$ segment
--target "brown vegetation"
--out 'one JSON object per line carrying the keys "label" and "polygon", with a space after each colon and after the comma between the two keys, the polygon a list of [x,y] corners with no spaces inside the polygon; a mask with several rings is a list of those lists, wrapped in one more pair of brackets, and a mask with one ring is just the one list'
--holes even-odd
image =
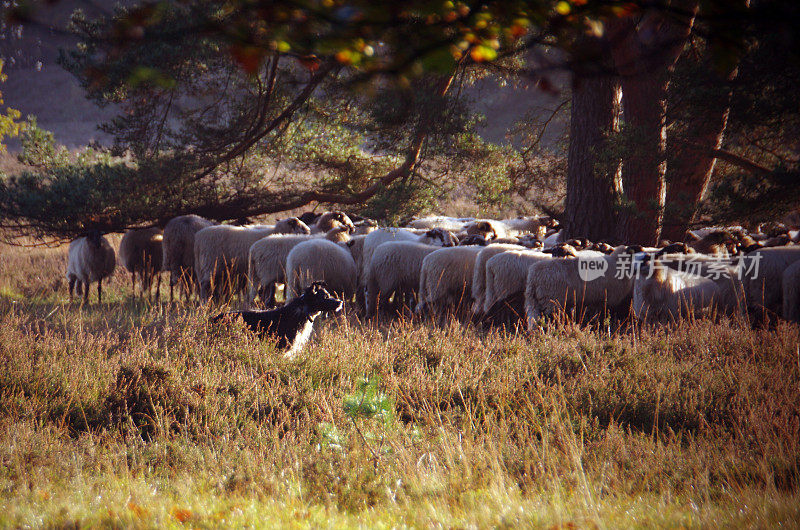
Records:
{"label": "brown vegetation", "polygon": [[798,327],[782,323],[772,330],[751,329],[741,322],[686,321],[672,328],[611,333],[564,323],[540,334],[483,332],[453,321],[441,328],[406,320],[385,327],[363,326],[355,318],[327,324],[298,359],[286,360],[267,342],[260,342],[241,328],[209,328],[203,308],[178,305],[151,305],[133,300],[123,274],[116,272],[102,306],[67,305],[63,280],[65,249],[31,251],[2,246],[0,284],[0,476],[3,526],[124,525],[169,526],[188,522],[197,526],[259,524],[461,526],[767,526],[797,523],[800,440],[800,368],[797,362]]}

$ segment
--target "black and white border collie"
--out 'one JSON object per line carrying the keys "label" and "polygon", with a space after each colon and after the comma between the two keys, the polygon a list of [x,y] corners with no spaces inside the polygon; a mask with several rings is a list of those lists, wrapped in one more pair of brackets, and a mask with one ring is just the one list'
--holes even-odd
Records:
{"label": "black and white border collie", "polygon": [[315,282],[299,296],[277,309],[262,311],[236,311],[223,313],[213,318],[212,323],[227,317],[241,317],[248,328],[262,337],[269,336],[277,339],[277,346],[282,349],[288,347],[287,356],[291,356],[301,350],[308,340],[312,331],[314,320],[323,312],[340,312],[343,306],[343,302],[333,297],[327,290],[324,282]]}

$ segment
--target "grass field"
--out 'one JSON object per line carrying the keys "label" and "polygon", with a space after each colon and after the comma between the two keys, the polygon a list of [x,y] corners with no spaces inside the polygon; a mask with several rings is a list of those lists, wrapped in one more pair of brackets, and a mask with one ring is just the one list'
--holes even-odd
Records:
{"label": "grass field", "polygon": [[640,527],[767,527],[800,525],[800,334],[796,326],[780,324],[771,329],[752,329],[742,322],[686,322],[677,327],[611,333],[565,325],[532,335],[479,330],[453,322],[442,328],[409,320],[381,326],[363,325],[353,319],[326,322],[309,347],[291,361],[239,328],[210,330],[204,310],[190,305],[148,305],[131,299],[129,281],[119,270],[106,288],[103,306],[67,304],[64,249],[0,249],[0,526],[67,527],[90,526],[161,527],[276,526],[633,528]]}

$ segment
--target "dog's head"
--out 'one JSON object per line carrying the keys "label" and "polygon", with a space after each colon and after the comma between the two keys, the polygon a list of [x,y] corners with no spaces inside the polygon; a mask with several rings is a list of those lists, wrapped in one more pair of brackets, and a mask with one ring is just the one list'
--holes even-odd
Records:
{"label": "dog's head", "polygon": [[315,282],[306,288],[301,297],[302,302],[309,314],[314,314],[322,312],[337,312],[341,310],[343,306],[343,302],[334,297],[328,292],[325,282]]}

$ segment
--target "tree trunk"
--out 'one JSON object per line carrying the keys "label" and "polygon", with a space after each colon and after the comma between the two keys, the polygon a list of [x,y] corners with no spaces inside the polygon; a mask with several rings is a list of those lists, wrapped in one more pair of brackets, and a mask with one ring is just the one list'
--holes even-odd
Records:
{"label": "tree trunk", "polygon": [[659,241],[666,191],[666,100],[671,68],[677,60],[692,27],[697,5],[696,0],[681,0],[673,3],[681,9],[682,15],[654,9],[645,12],[639,21],[628,15],[609,24],[610,43],[615,65],[620,76],[623,95],[623,107],[627,145],[622,168],[622,181],[626,208],[621,211],[618,232],[619,238],[631,244],[654,245]]}
{"label": "tree trunk", "polygon": [[666,106],[667,78],[665,69],[656,73],[621,79],[623,95],[623,110],[626,122],[626,132],[628,136],[622,170],[622,179],[626,206],[620,213],[618,232],[620,239],[631,244],[654,245],[658,243],[664,208],[666,188]]}
{"label": "tree trunk", "polygon": [[[672,241],[682,241],[695,218],[701,201],[706,190],[715,166],[716,158],[713,153],[721,147],[730,109],[731,92],[729,89],[723,98],[707,102],[702,110],[691,121],[682,137],[670,141],[671,148],[678,152],[669,169],[663,236]],[[727,77],[727,81],[732,81],[738,72],[734,68]],[[709,64],[708,68],[714,67]]]}
{"label": "tree trunk", "polygon": [[614,205],[618,192],[618,174],[619,164],[604,159],[603,152],[608,134],[616,130],[618,124],[619,84],[613,77],[600,75],[585,77],[576,74],[573,80],[568,161],[566,209],[564,219],[566,233],[570,238],[585,237],[593,241],[609,240],[615,237],[616,219]]}
{"label": "tree trunk", "polygon": [[729,111],[728,107],[703,114],[704,119],[692,124],[687,135],[687,141],[705,149],[686,147],[681,149],[671,168],[666,198],[666,212],[662,234],[664,238],[674,241],[682,241],[695,217],[701,200],[706,190],[715,166],[716,158],[710,155],[710,151],[721,147]]}

